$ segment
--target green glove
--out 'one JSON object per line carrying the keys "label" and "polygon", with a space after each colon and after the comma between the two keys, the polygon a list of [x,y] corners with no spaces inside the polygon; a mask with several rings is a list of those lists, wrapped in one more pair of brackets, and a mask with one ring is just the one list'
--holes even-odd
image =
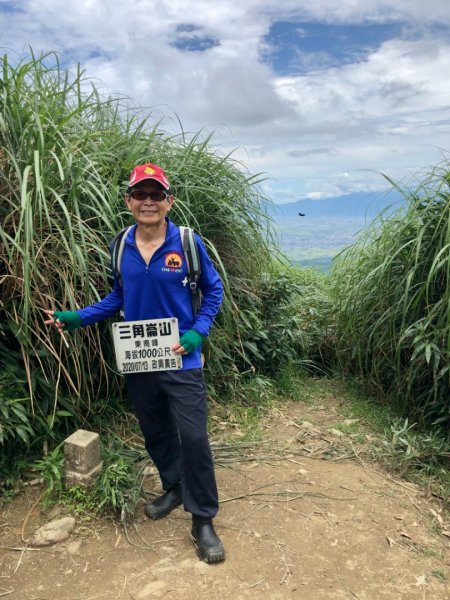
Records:
{"label": "green glove", "polygon": [[82,321],[80,316],[77,312],[73,311],[55,311],[52,318],[57,319],[63,324],[63,329],[66,331],[71,331],[76,329],[81,326]]}
{"label": "green glove", "polygon": [[188,354],[198,348],[202,344],[204,337],[195,330],[191,329],[181,336],[180,343]]}

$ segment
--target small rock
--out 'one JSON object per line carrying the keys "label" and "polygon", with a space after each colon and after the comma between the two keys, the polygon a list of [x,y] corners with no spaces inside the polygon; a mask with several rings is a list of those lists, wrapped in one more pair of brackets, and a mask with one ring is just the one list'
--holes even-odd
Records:
{"label": "small rock", "polygon": [[45,546],[63,541],[68,538],[70,533],[75,528],[75,519],[72,517],[66,517],[64,518],[52,521],[43,526],[36,531],[31,542],[31,546]]}
{"label": "small rock", "polygon": [[307,421],[302,421],[301,424],[301,426],[307,429],[314,429],[314,425],[311,423]]}

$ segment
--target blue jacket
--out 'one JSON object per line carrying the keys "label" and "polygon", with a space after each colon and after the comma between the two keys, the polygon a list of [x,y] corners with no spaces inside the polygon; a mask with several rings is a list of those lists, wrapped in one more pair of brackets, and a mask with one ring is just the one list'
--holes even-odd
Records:
{"label": "blue jacket", "polygon": [[[166,218],[168,224],[165,241],[155,252],[147,266],[136,245],[135,236],[136,225],[129,231],[126,240],[121,265],[122,287],[115,276],[113,289],[107,296],[97,303],[77,311],[82,320],[82,325],[86,326],[103,320],[116,314],[123,308],[126,321],[142,320],[174,317],[178,319],[180,336],[190,329],[194,329],[203,336],[208,336],[222,300],[223,288],[220,278],[209,257],[201,239],[195,235],[198,247],[202,272],[198,284],[203,296],[201,308],[198,314],[194,315],[191,290],[187,281],[187,268],[178,227]],[[193,352],[183,357],[183,370],[201,367],[201,347]]]}

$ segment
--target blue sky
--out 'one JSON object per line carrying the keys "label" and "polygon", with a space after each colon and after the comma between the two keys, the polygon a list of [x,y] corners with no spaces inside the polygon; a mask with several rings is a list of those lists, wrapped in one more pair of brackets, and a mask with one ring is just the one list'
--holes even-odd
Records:
{"label": "blue sky", "polygon": [[279,76],[300,75],[305,75],[314,68],[321,69],[333,66],[338,67],[342,64],[349,64],[362,60],[384,42],[395,37],[401,37],[402,23],[387,24],[377,23],[346,24],[332,23],[305,22],[294,20],[292,21],[275,21],[263,40],[268,44],[269,50],[264,58]]}
{"label": "blue sky", "polygon": [[279,203],[307,197],[319,199],[351,192],[377,190],[386,187],[380,171],[412,187],[417,181],[417,174],[439,163],[450,149],[450,2],[446,0],[333,0],[249,0],[243,1],[137,0],[66,0],[62,6],[58,0],[0,0],[0,47],[13,60],[25,55],[29,45],[36,52],[57,51],[64,65],[72,66],[78,61],[104,93],[126,95],[136,104],[152,108],[155,120],[163,119],[163,127],[170,132],[178,131],[178,117],[185,131],[215,132],[213,142],[224,154],[235,148],[234,156],[251,172],[265,172],[264,191]]}

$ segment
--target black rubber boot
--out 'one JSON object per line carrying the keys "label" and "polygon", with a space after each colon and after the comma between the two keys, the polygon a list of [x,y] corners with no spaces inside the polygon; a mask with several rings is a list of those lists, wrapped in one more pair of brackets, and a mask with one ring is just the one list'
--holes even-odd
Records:
{"label": "black rubber boot", "polygon": [[144,511],[147,516],[154,520],[163,518],[169,514],[174,509],[182,503],[182,499],[181,484],[177,484],[175,487],[169,490],[162,495],[145,505]]}
{"label": "black rubber boot", "polygon": [[198,554],[200,559],[208,563],[216,563],[225,560],[225,552],[224,547],[220,539],[217,535],[213,526],[212,519],[199,517],[193,515],[192,520],[192,538],[197,548]]}

